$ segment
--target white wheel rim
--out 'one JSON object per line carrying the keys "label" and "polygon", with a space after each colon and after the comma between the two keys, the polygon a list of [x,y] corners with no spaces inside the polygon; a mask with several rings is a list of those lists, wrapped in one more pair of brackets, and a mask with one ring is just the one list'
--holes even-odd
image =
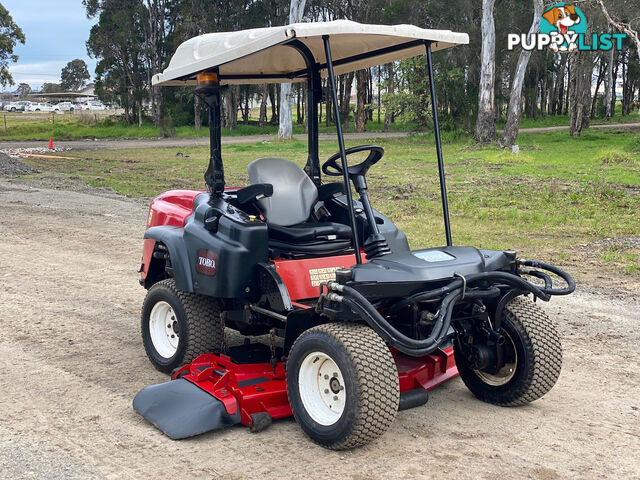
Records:
{"label": "white wheel rim", "polygon": [[345,383],[341,372],[334,360],[326,354],[321,352],[313,352],[305,357],[299,370],[298,383],[301,400],[306,411],[314,421],[324,426],[334,425],[340,418],[345,408],[346,398]]}
{"label": "white wheel rim", "polygon": [[151,340],[155,349],[160,356],[167,359],[173,357],[177,350],[179,342],[179,331],[178,318],[170,304],[164,301],[159,301],[152,308],[149,319],[149,329]]}

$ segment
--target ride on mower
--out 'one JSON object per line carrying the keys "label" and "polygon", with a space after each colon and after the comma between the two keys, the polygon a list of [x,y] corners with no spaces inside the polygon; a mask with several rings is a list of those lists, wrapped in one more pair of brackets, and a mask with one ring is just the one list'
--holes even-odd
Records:
{"label": "ride on mower", "polygon": [[[365,444],[385,433],[399,410],[426,404],[429,390],[459,374],[466,386],[481,400],[501,406],[521,405],[538,399],[552,388],[560,373],[562,357],[559,337],[553,322],[534,301],[571,293],[575,284],[569,275],[552,265],[518,258],[513,250],[497,251],[452,245],[432,64],[432,52],[468,42],[467,34],[405,26],[367,25],[342,20],[201,35],[180,45],[166,70],[152,79],[155,85],[196,85],[195,92],[209,108],[210,160],[204,176],[208,191],[173,190],[157,197],[150,206],[141,267],[141,283],[148,291],[142,310],[142,339],[150,361],[159,371],[171,373],[171,381],[143,388],[133,400],[134,409],[172,438],[183,438],[242,422],[256,432],[269,426],[272,420],[293,415],[308,437],[330,449],[346,449]],[[338,111],[335,75],[419,55],[426,55],[446,241],[446,246],[412,251],[404,234],[369,202],[366,173],[383,158],[384,150],[372,144],[345,149],[340,121],[336,123],[338,151],[320,166],[318,150],[318,103],[324,100],[321,78],[326,76],[334,111]],[[286,158],[259,158],[248,165],[249,187],[226,188],[221,152],[221,92],[231,84],[307,82],[308,156],[304,169]],[[245,336],[244,344],[230,345],[226,337],[229,328]],[[553,287],[551,273],[565,281],[565,288]],[[321,172],[340,181],[323,184]],[[358,154],[365,158],[358,163],[348,160]]]}

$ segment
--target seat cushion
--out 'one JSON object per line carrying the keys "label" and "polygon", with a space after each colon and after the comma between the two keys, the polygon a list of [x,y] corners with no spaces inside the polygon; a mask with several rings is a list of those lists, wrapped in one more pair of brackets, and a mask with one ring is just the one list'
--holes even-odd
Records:
{"label": "seat cushion", "polygon": [[313,182],[300,166],[293,162],[279,158],[261,158],[250,163],[248,167],[249,180],[251,184],[270,184],[274,187],[272,196],[262,198],[258,202],[269,224],[287,226],[295,225],[306,221],[310,216],[312,207],[318,201],[318,190]]}
{"label": "seat cushion", "polygon": [[321,223],[303,223],[288,227],[268,224],[268,228],[269,238],[293,244],[312,241],[317,239],[322,240],[349,239],[352,237],[352,232],[350,227],[343,224],[327,222]]}

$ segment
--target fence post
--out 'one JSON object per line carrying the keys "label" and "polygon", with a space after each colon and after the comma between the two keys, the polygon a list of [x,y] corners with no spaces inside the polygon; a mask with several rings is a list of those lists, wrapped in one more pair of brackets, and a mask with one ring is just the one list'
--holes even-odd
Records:
{"label": "fence post", "polygon": [[7,125],[6,118],[6,114],[4,114],[4,123],[5,133],[7,130]]}

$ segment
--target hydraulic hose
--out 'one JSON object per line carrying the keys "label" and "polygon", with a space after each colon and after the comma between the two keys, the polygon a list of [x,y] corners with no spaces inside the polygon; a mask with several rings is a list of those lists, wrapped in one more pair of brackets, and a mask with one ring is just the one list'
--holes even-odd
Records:
{"label": "hydraulic hose", "polygon": [[[551,294],[546,291],[532,284],[525,279],[511,273],[495,271],[497,272],[483,272],[466,276],[467,287],[475,282],[482,280],[498,280],[512,287],[516,287],[532,293],[536,296],[545,301],[549,300]],[[439,297],[448,293],[455,289],[463,287],[463,281],[460,279],[455,279],[446,286],[426,292],[420,292],[398,302],[391,307],[390,312],[392,314],[407,306],[417,302],[423,301]]]}
{"label": "hydraulic hose", "polygon": [[[564,280],[567,285],[565,288],[557,289],[550,288],[545,285],[543,291],[549,295],[567,295],[571,293],[575,290],[575,282],[570,275],[559,268],[543,262],[532,260],[524,260],[519,263],[525,266],[546,270],[553,273]],[[530,270],[529,272],[530,276],[532,274]],[[546,278],[544,283],[546,284]]]}
{"label": "hydraulic hose", "polygon": [[[448,332],[454,305],[458,299],[462,297],[463,291],[459,288],[448,293],[443,299],[430,336],[420,340],[411,338],[401,333],[395,328],[356,290],[348,286],[340,285],[340,290],[343,295],[342,302],[351,308],[353,312],[359,314],[383,339],[403,353],[414,356],[421,356],[432,352],[437,349],[439,345]],[[472,290],[466,292],[465,298],[479,298],[500,295],[500,289],[490,288],[486,290]]]}

